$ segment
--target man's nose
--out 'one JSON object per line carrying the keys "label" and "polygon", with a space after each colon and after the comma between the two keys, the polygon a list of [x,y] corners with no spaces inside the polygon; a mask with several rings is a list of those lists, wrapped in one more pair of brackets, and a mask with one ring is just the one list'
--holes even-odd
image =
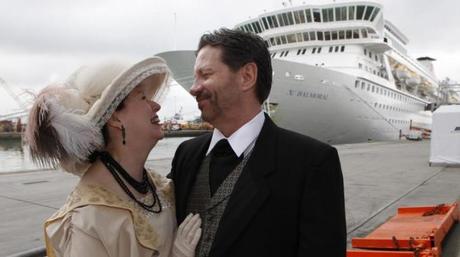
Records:
{"label": "man's nose", "polygon": [[196,82],[194,82],[194,83],[190,89],[190,91],[189,91],[192,96],[196,96],[202,91],[203,87],[202,85]]}

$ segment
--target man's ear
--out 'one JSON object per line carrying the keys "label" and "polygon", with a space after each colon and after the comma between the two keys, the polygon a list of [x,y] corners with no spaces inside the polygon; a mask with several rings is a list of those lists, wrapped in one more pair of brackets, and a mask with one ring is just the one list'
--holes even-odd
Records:
{"label": "man's ear", "polygon": [[114,113],[107,122],[107,126],[109,126],[115,128],[121,129],[123,124],[122,123],[118,118],[116,115],[116,113]]}
{"label": "man's ear", "polygon": [[240,68],[241,84],[241,89],[244,91],[252,90],[256,86],[257,80],[257,75],[258,69],[256,63],[252,62],[245,64],[244,66]]}

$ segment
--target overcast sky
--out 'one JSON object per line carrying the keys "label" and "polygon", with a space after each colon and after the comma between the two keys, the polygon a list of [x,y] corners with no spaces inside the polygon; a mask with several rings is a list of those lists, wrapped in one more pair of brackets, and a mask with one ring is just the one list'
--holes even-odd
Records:
{"label": "overcast sky", "polygon": [[[231,27],[242,21],[266,11],[271,11],[282,8],[282,1],[262,0],[222,0],[218,1],[206,0],[128,0],[0,0],[0,75],[18,94],[24,89],[38,89],[52,82],[64,80],[69,74],[80,66],[110,57],[125,58],[135,61],[162,51],[186,49],[195,49],[199,38],[202,33],[224,26]],[[458,16],[460,1],[454,0],[378,0],[384,7],[384,16],[400,29],[409,39],[408,51],[412,57],[429,56],[435,58],[435,70],[439,79],[447,77],[460,82],[460,22]],[[168,97],[163,105],[163,115],[169,115],[183,107],[183,113],[187,115],[197,114],[195,103],[179,86],[173,86]],[[0,115],[19,107],[0,87]],[[299,1],[293,0],[291,5],[332,3],[332,0]]]}

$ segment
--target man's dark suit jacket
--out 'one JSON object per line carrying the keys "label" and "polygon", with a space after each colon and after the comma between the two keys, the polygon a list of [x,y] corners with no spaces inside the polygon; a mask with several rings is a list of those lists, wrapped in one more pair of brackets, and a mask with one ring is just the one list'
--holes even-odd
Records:
{"label": "man's dark suit jacket", "polygon": [[[346,247],[346,229],[343,180],[338,154],[335,148],[311,138],[277,127],[267,115],[264,124],[255,145],[253,152],[236,185],[221,220],[209,257],[271,257],[311,256],[316,257],[345,257]],[[212,135],[207,134],[184,142],[178,147],[172,163],[172,170],[169,176],[175,182],[176,212],[178,224],[187,216],[186,209],[189,195],[199,168],[208,148]]]}

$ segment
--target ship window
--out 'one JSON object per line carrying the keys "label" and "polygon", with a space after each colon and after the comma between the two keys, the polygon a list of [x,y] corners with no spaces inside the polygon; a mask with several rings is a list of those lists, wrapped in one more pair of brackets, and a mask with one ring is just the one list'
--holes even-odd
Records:
{"label": "ship window", "polygon": [[313,47],[312,54],[315,54],[316,50],[316,48],[314,48]]}
{"label": "ship window", "polygon": [[303,35],[304,41],[309,41],[309,33],[307,32],[303,32]]}
{"label": "ship window", "polygon": [[285,26],[285,24],[283,20],[282,14],[278,14],[277,16],[279,24],[281,27]]}
{"label": "ship window", "polygon": [[351,30],[347,30],[346,33],[346,39],[351,39],[352,37],[352,31]]}
{"label": "ship window", "polygon": [[282,35],[281,38],[282,43],[285,44],[287,43],[286,36],[284,35]]}
{"label": "ship window", "polygon": [[287,15],[287,13],[282,13],[281,15],[284,25],[285,26],[291,25],[289,23],[289,21]]}
{"label": "ship window", "polygon": [[321,53],[322,47],[319,47],[317,52],[319,55],[320,51]]}
{"label": "ship window", "polygon": [[362,29],[361,32],[363,38],[367,38],[368,37],[367,30],[366,29]]}
{"label": "ship window", "polygon": [[331,32],[332,38],[332,40],[337,40],[338,36],[338,32],[337,31],[333,31]]}
{"label": "ship window", "polygon": [[374,56],[375,58],[374,57],[375,61],[378,61],[378,56],[377,55]]}
{"label": "ship window", "polygon": [[[304,41],[303,36],[302,38],[302,33],[298,33],[296,34],[297,36],[297,41],[300,42]],[[305,41],[307,41],[306,39]]]}
{"label": "ship window", "polygon": [[293,15],[292,12],[287,12],[289,13],[286,13],[288,20],[288,21],[290,25],[294,25]]}
{"label": "ship window", "polygon": [[279,24],[279,23],[275,14],[274,16],[273,14],[272,18],[274,25],[276,28],[281,26]]}
{"label": "ship window", "polygon": [[340,51],[343,52],[344,52],[345,48],[345,46],[341,46],[341,47]]}
{"label": "ship window", "polygon": [[333,22],[334,20],[334,10],[335,9],[331,8],[326,9],[328,10],[328,18],[329,22]]}
{"label": "ship window", "polygon": [[345,31],[339,31],[339,39],[345,39]]}
{"label": "ship window", "polygon": [[376,7],[371,17],[371,21],[374,21],[375,17],[376,17],[380,9],[377,7]]}
{"label": "ship window", "polygon": [[372,57],[372,52],[369,51],[368,54],[371,59]]}
{"label": "ship window", "polygon": [[355,88],[358,88],[359,84],[359,81],[357,79],[355,82]]}
{"label": "ship window", "polygon": [[276,45],[275,38],[270,38],[270,41],[271,45],[274,45],[272,46]]}
{"label": "ship window", "polygon": [[322,9],[322,12],[323,22],[328,22],[327,9]]}
{"label": "ship window", "polygon": [[358,63],[359,70],[360,69],[362,69],[362,63]]}
{"label": "ship window", "polygon": [[322,9],[323,22],[333,22],[334,20],[334,12],[333,14],[334,9],[332,8],[325,8],[327,9]]}
{"label": "ship window", "polygon": [[287,38],[288,43],[295,43],[297,42],[296,38],[296,34],[289,34],[288,33]]}
{"label": "ship window", "polygon": [[338,52],[339,50],[339,46],[335,46],[335,52]]}
{"label": "ship window", "polygon": [[306,48],[302,50],[302,55],[304,55],[307,49]]}
{"label": "ship window", "polygon": [[312,32],[309,32],[310,40],[314,41],[315,39],[316,41],[316,34],[313,30]]}
{"label": "ship window", "polygon": [[367,6],[365,16],[364,14],[364,18],[365,20],[369,20],[373,10],[374,10],[374,7],[370,6]]}
{"label": "ship window", "polygon": [[331,38],[331,33],[329,31],[325,31],[327,32],[324,32],[324,37],[326,41],[330,40]]}
{"label": "ship window", "polygon": [[261,33],[262,31],[262,29],[259,22],[255,22],[254,25],[255,23],[256,28],[258,31],[258,33]]}
{"label": "ship window", "polygon": [[296,11],[294,12],[294,16],[296,23],[297,24],[301,24],[305,23],[305,14],[303,10],[298,10],[300,11]]}
{"label": "ship window", "polygon": [[274,52],[272,58],[275,58],[277,53],[278,52]]}
{"label": "ship window", "polygon": [[365,88],[365,82],[361,82],[361,89],[364,90]]}
{"label": "ship window", "polygon": [[364,55],[367,55],[367,49],[364,48]]}
{"label": "ship window", "polygon": [[306,9],[305,11],[306,17],[306,21],[310,23],[311,21],[312,23],[312,18],[311,11],[310,9]]}
{"label": "ship window", "polygon": [[333,46],[330,46],[329,48],[329,52],[332,52],[333,50]]}
{"label": "ship window", "polygon": [[323,39],[323,32],[319,31],[317,33],[317,40],[322,41]]}
{"label": "ship window", "polygon": [[[281,15],[284,25],[284,26],[288,26],[289,25],[289,21],[287,17],[287,13],[282,13]],[[278,16],[278,19],[280,19],[280,16]]]}
{"label": "ship window", "polygon": [[320,9],[313,9],[313,18],[314,22],[321,22],[321,16]]}
{"label": "ship window", "polygon": [[250,25],[246,24],[247,25],[244,25],[246,31],[248,32],[252,32],[252,29]]}
{"label": "ship window", "polygon": [[301,51],[301,49],[299,49],[298,48],[297,55],[300,55]]}
{"label": "ship window", "polygon": [[355,18],[355,6],[349,6],[348,11],[348,19],[350,20],[354,20]]}
{"label": "ship window", "polygon": [[367,84],[367,91],[370,91],[370,84]]}
{"label": "ship window", "polygon": [[289,49],[288,51],[286,51],[284,56],[286,57],[289,53]]}
{"label": "ship window", "polygon": [[356,18],[357,20],[361,20],[363,16],[365,8],[365,6],[360,5],[358,6],[357,7],[357,14]]}
{"label": "ship window", "polygon": [[267,31],[269,28],[270,28],[267,21],[266,17],[263,17],[262,20],[264,26]]}
{"label": "ship window", "polygon": [[281,45],[282,44],[281,39],[280,37],[276,37],[276,41],[277,45]]}
{"label": "ship window", "polygon": [[347,16],[347,7],[336,7],[335,10],[335,16],[337,21],[343,21],[347,19],[346,14]]}
{"label": "ship window", "polygon": [[267,20],[270,26],[270,28],[275,28],[274,17],[275,16],[269,16],[268,15]]}
{"label": "ship window", "polygon": [[358,39],[359,37],[359,30],[355,29],[354,31],[353,29],[353,39]]}
{"label": "ship window", "polygon": [[255,22],[254,21],[253,26],[255,29],[256,33],[261,33],[262,31],[261,26],[260,28],[259,22]]}
{"label": "ship window", "polygon": [[374,92],[375,88],[373,84],[372,86],[372,90],[370,91]]}
{"label": "ship window", "polygon": [[254,26],[252,25],[254,24],[247,24],[248,27],[250,32],[254,32],[255,34],[256,31]]}
{"label": "ship window", "polygon": [[264,42],[267,48],[270,46],[268,41],[266,40],[264,40]]}

